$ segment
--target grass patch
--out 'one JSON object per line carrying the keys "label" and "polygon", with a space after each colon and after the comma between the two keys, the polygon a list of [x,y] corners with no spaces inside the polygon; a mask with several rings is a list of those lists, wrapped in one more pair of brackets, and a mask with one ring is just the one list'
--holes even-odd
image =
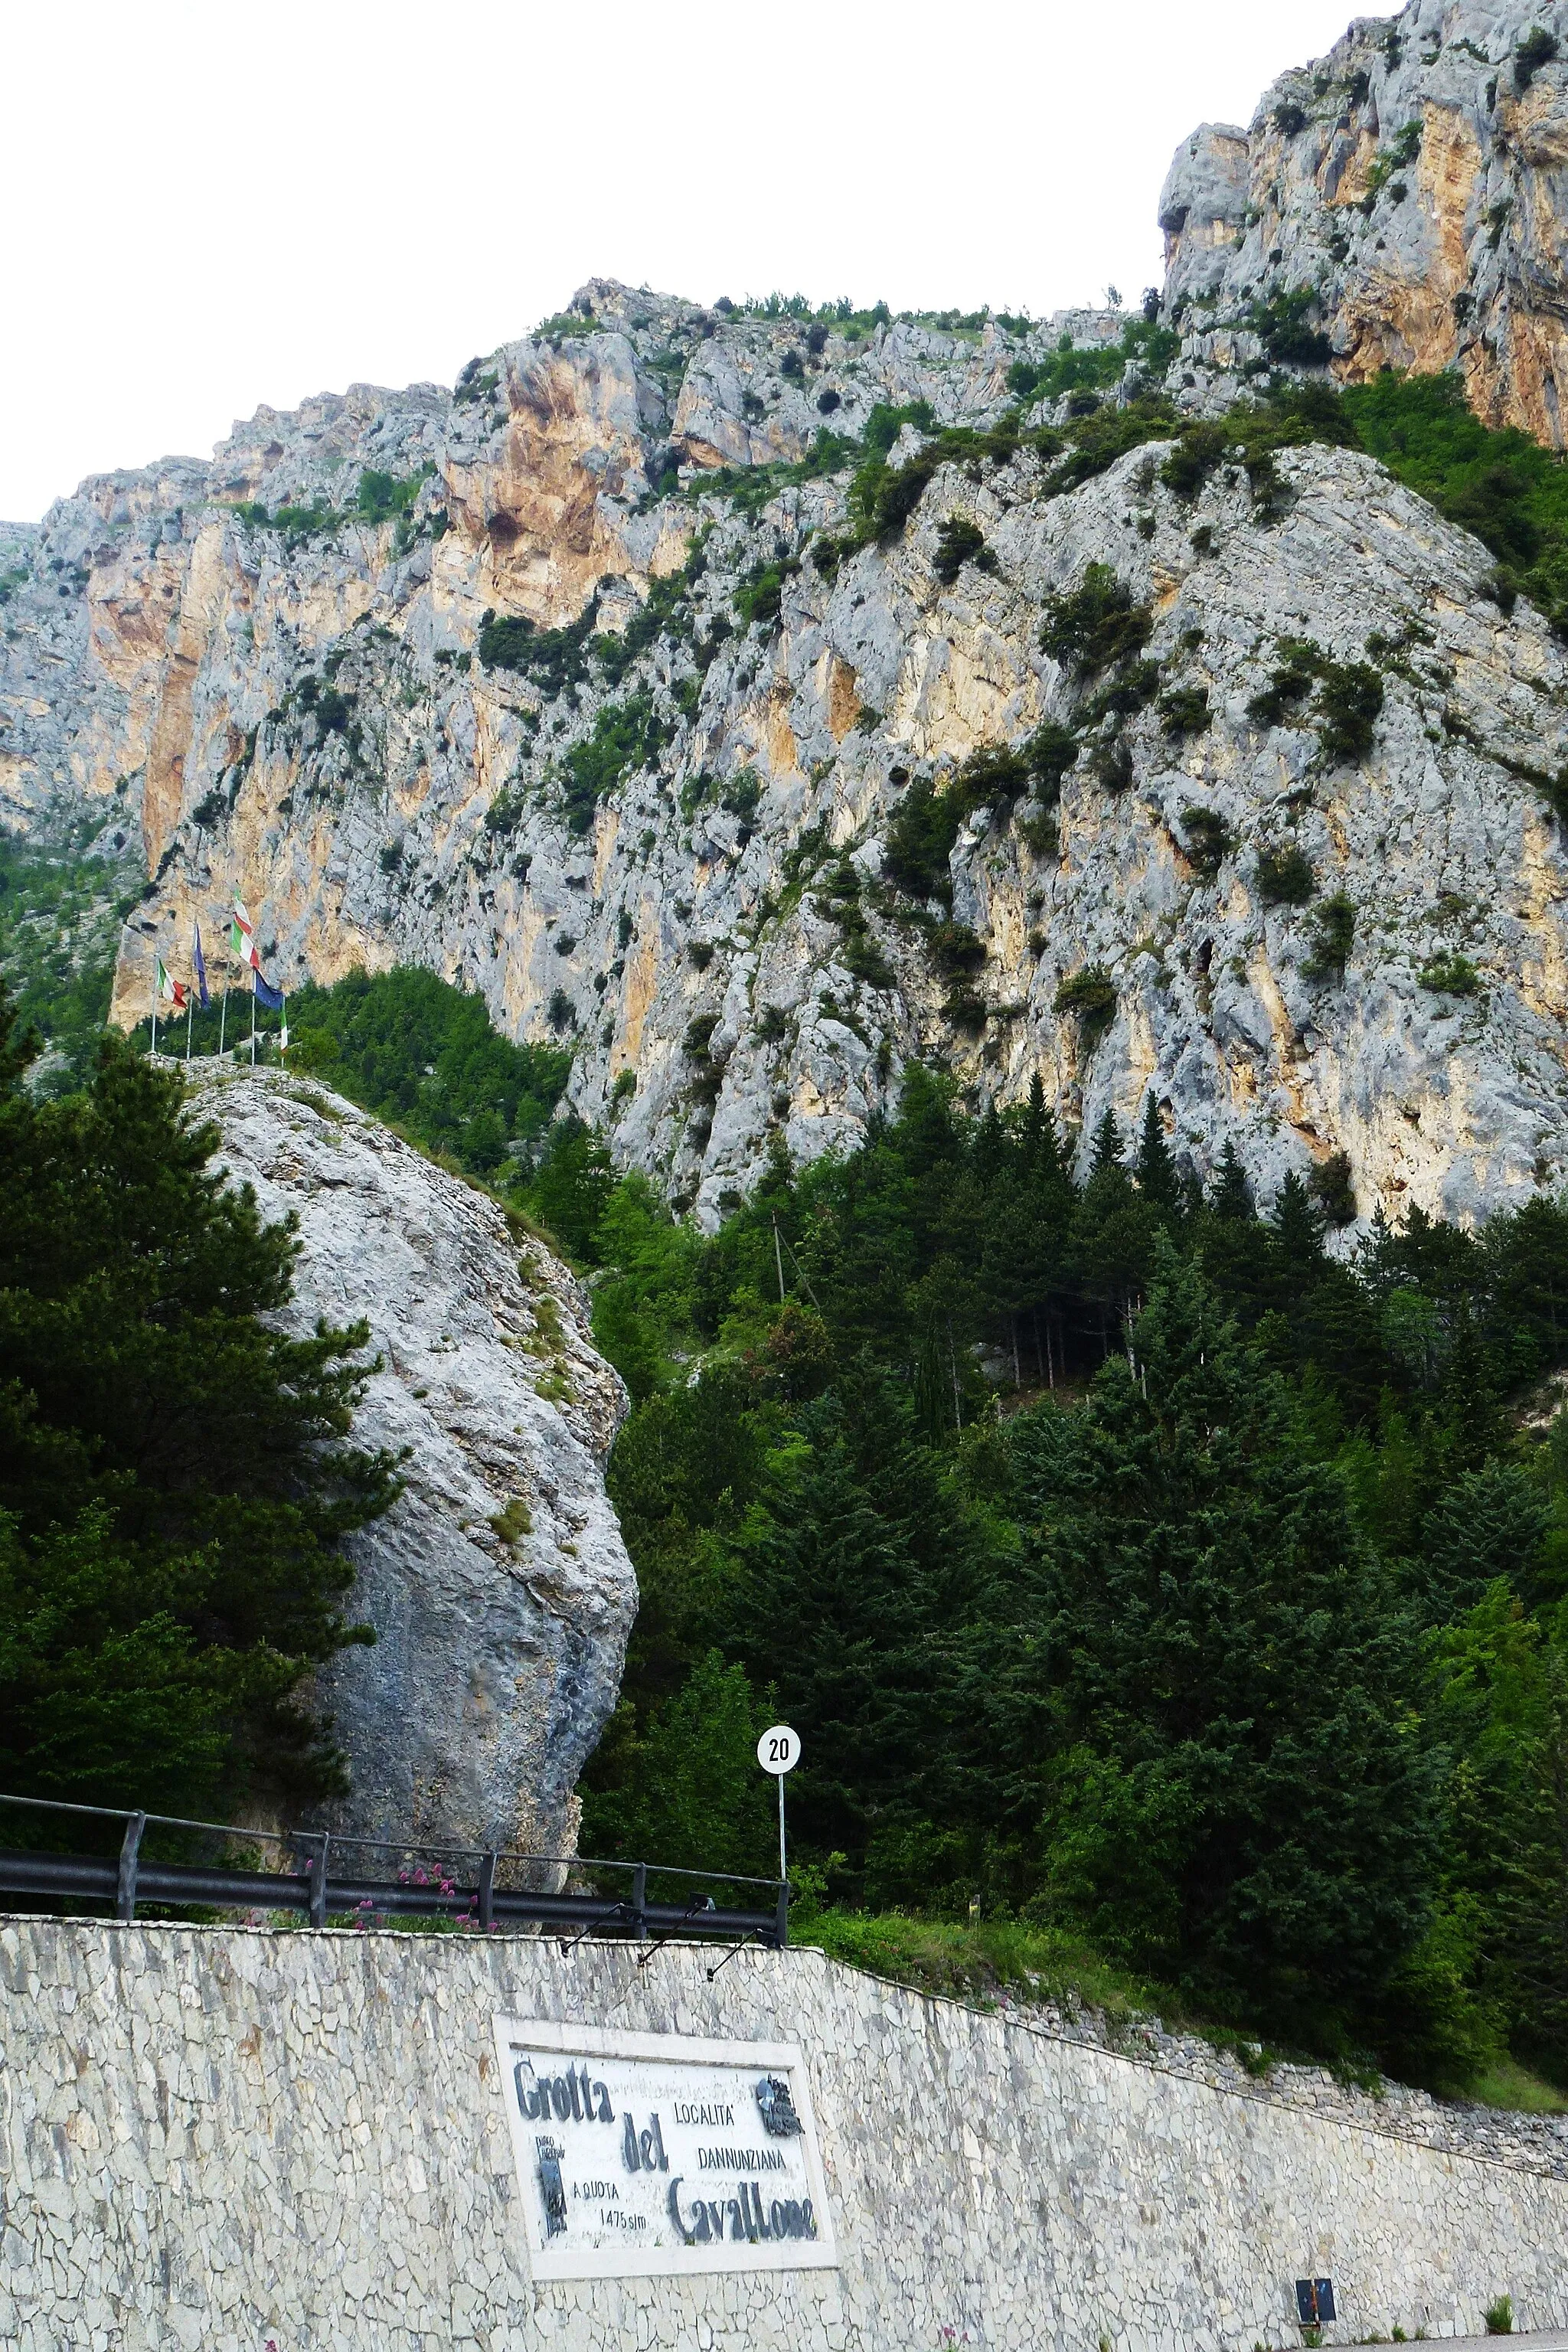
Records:
{"label": "grass patch", "polygon": [[1505,2055],[1488,2065],[1470,2084],[1468,2095],[1483,2105],[1511,2113],[1542,2115],[1568,2114],[1568,2096],[1511,2057]]}
{"label": "grass patch", "polygon": [[1185,2023],[1177,1997],[1106,1962],[1080,1939],[1063,1930],[1001,1921],[973,1924],[924,1919],[896,1912],[870,1914],[833,1907],[803,1909],[791,1916],[791,1944],[817,1946],[834,1959],[928,1993],[984,2002],[1007,1990],[1041,2002],[1081,2003],[1103,2011],[1112,2025],[1151,2013]]}

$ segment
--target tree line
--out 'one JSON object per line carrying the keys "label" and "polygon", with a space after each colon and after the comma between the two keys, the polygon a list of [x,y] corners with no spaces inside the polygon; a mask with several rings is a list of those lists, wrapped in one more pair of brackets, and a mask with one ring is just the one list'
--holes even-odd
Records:
{"label": "tree line", "polygon": [[750,1199],[710,1239],[670,1219],[644,1179],[617,1178],[590,1133],[563,1126],[527,1196],[593,1271],[596,1331],[636,1400],[609,1475],[643,1592],[621,1706],[587,1777],[586,1848],[765,1870],[769,1801],[750,1743],[776,1710],[805,1742],[790,1790],[798,1855],[839,1903],[1072,1925],[1108,1954],[1207,2007],[1310,2047],[1456,2087],[1508,2051],[1563,2079],[1568,2058],[1568,1435],[1551,1378],[1568,1352],[1568,1210],[1543,1196],[1470,1234],[1415,1213],[1347,1253],[1300,1178],[1260,1204],[1230,1151],[1205,1192],[1180,1177],[1153,1110],[1131,1137],[1103,1122],[1079,1181],[1038,1087],[1017,1110],[966,1116],[946,1079],[911,1070],[897,1116],[874,1123],[861,1150],[796,1171],[778,1147]]}

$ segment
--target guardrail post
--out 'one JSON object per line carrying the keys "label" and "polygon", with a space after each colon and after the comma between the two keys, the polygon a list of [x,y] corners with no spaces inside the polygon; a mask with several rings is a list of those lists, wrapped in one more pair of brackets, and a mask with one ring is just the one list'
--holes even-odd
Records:
{"label": "guardrail post", "polygon": [[330,1838],[328,1833],[322,1832],[316,1842],[316,1850],[310,1865],[310,1893],[309,1918],[311,1928],[324,1928],[326,1922],[327,1870]]}
{"label": "guardrail post", "polygon": [[488,1851],[482,1855],[479,1877],[478,1895],[479,1925],[481,1930],[488,1932],[493,1925],[493,1890],[498,1856],[496,1851]]}
{"label": "guardrail post", "polygon": [[648,1929],[646,1916],[647,1865],[638,1864],[633,1871],[632,1906],[635,1934],[637,1940],[645,1941],[648,1939]]}
{"label": "guardrail post", "polygon": [[122,1924],[134,1924],[139,1867],[139,1852],[147,1820],[146,1812],[137,1811],[128,1817],[119,1864],[117,1896],[117,1920]]}
{"label": "guardrail post", "polygon": [[788,1948],[788,1916],[789,1889],[788,1883],[781,1881],[778,1885],[773,1940],[775,1948],[782,1950]]}

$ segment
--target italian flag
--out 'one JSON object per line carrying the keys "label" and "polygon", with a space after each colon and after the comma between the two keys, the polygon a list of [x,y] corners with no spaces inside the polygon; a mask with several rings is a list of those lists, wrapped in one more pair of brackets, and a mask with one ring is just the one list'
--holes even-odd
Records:
{"label": "italian flag", "polygon": [[159,999],[173,1005],[176,1012],[185,1008],[187,994],[185,987],[173,979],[160,957],[156,961],[156,992]]}
{"label": "italian flag", "polygon": [[243,900],[236,891],[233,903],[234,908],[230,931],[230,950],[243,962],[254,969],[259,969],[258,956],[254,942],[252,921]]}

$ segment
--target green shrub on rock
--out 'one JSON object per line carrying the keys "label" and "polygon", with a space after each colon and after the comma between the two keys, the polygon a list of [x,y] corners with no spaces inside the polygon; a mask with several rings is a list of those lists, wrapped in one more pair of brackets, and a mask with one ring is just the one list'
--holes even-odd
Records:
{"label": "green shrub on rock", "polygon": [[1212,718],[1207,690],[1200,688],[1173,688],[1160,698],[1159,708],[1163,730],[1169,736],[1179,737],[1206,732],[1211,725]]}
{"label": "green shrub on rock", "polygon": [[1131,592],[1105,562],[1091,562],[1079,589],[1048,598],[1040,639],[1042,649],[1082,677],[1089,677],[1142,650],[1152,632],[1152,613],[1148,605],[1135,604]]}
{"label": "green shrub on rock", "polygon": [[1464,998],[1479,993],[1481,984],[1481,974],[1470,959],[1455,950],[1444,950],[1428,960],[1418,972],[1418,985],[1431,992]]}
{"label": "green shrub on rock", "polygon": [[1195,870],[1206,879],[1215,879],[1235,845],[1234,835],[1218,812],[1191,803],[1182,811],[1185,855]]}
{"label": "green shrub on rock", "polygon": [[1109,1029],[1114,1018],[1118,1001],[1114,983],[1103,965],[1089,965],[1060,982],[1054,998],[1054,1010],[1076,1020],[1086,1052],[1092,1049]]}
{"label": "green shrub on rock", "polygon": [[996,572],[996,560],[978,525],[969,518],[954,513],[940,529],[938,550],[932,564],[934,574],[945,585],[954,584],[966,562],[988,573]]}
{"label": "green shrub on rock", "polygon": [[1316,885],[1312,868],[1304,852],[1294,843],[1264,849],[1258,853],[1256,870],[1259,896],[1266,906],[1279,905],[1300,906],[1309,903],[1315,892]]}

